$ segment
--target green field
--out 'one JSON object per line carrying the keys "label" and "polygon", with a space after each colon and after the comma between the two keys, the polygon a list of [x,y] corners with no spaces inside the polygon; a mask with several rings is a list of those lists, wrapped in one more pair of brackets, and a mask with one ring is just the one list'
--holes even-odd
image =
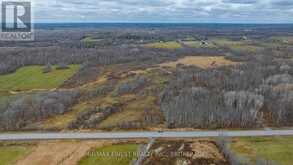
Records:
{"label": "green field", "polygon": [[250,53],[254,53],[265,50],[264,49],[264,48],[257,44],[250,42],[252,41],[246,40],[248,41],[244,40],[235,41],[223,38],[217,38],[210,40],[218,46],[221,47],[226,47],[232,50],[237,52],[237,51]]}
{"label": "green field", "polygon": [[292,154],[293,156],[293,137],[253,137],[249,138],[238,138],[234,140],[231,144],[231,148],[233,152],[234,152],[238,155],[245,157],[252,161],[252,163],[255,163],[256,159],[259,159],[270,160],[278,164],[283,165],[292,165],[293,159]]}
{"label": "green field", "polygon": [[80,41],[84,42],[94,42],[95,40],[91,37],[86,37]]}
{"label": "green field", "polygon": [[230,47],[228,46],[244,45],[248,43],[248,41],[244,41],[240,40],[241,41],[235,41],[225,38],[215,38],[211,39],[211,41],[212,42],[219,46],[226,46]]}
{"label": "green field", "polygon": [[94,47],[97,41],[98,43],[99,40],[92,37],[85,37],[85,38],[80,41],[85,44],[86,47]]}
{"label": "green field", "polygon": [[24,157],[30,153],[31,151],[31,147],[27,146],[0,146],[0,165],[11,165],[15,163],[18,160]]}
{"label": "green field", "polygon": [[207,42],[207,44],[205,45],[202,44],[201,41],[184,41],[183,43],[188,46],[194,48],[216,48],[216,46],[212,43]]}
{"label": "green field", "polygon": [[159,42],[146,44],[145,47],[159,49],[176,49],[181,48],[181,44],[177,43],[179,42],[174,41],[170,41],[168,42]]}
{"label": "green field", "polygon": [[[94,154],[92,155],[90,154],[79,161],[78,165],[95,165],[99,164],[104,165],[129,165],[132,160],[136,158],[135,155],[136,154],[127,154],[130,153],[136,153],[138,148],[138,145],[136,144],[121,144],[119,145],[115,145],[99,148],[93,151]],[[114,155],[106,155],[112,153],[116,154]],[[121,156],[116,156],[119,155]]]}
{"label": "green field", "polygon": [[0,75],[0,90],[3,91],[23,91],[35,89],[52,89],[57,87],[63,84],[65,80],[66,80],[75,74],[78,69],[79,69],[79,65],[69,65],[70,69],[59,70],[53,69],[52,72],[48,73],[43,73],[42,70],[42,66],[29,66],[23,67],[19,69],[14,73],[9,74],[5,75]]}

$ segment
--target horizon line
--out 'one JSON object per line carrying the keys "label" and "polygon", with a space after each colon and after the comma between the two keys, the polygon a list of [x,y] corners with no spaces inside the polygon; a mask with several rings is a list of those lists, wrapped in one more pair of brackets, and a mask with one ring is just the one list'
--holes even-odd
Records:
{"label": "horizon line", "polygon": [[73,22],[35,22],[32,24],[265,24],[271,25],[269,24],[293,24],[293,22],[283,23],[285,22],[274,22],[270,23],[266,22],[117,22],[119,21],[115,22],[77,22],[71,21]]}

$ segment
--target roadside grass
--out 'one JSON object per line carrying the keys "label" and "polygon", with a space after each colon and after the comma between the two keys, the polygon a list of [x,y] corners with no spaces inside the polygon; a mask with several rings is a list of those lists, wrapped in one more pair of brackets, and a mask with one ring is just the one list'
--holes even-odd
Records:
{"label": "roadside grass", "polygon": [[270,160],[277,163],[281,165],[291,165],[293,161],[293,137],[247,137],[243,138],[240,138],[234,139],[230,146],[231,150],[237,154],[238,155],[249,159],[254,164],[255,164],[257,159],[261,159]]}
{"label": "roadside grass", "polygon": [[159,42],[146,44],[145,47],[149,48],[162,49],[177,49],[182,47],[181,44],[177,43],[179,42],[174,41],[171,41],[167,42]]}
{"label": "roadside grass", "polygon": [[32,146],[26,145],[2,145],[1,143],[0,148],[0,164],[3,165],[10,165],[14,164],[19,160],[23,158],[29,154],[32,150]]}
{"label": "roadside grass", "polygon": [[[162,67],[167,67],[176,68],[176,65],[179,64],[189,65],[189,66],[193,65],[201,68],[204,69],[212,67],[216,67],[230,65],[232,65],[239,64],[226,59],[222,56],[186,56],[186,57],[179,59],[176,61],[163,63],[159,65]],[[213,64],[215,65],[212,65]]]}
{"label": "roadside grass", "polygon": [[[107,146],[100,148],[98,148],[92,151],[93,155],[89,154],[80,160],[78,164],[81,165],[95,165],[99,164],[104,165],[129,165],[132,160],[135,159],[136,159],[136,157],[135,153],[136,153],[138,149],[138,145],[136,144],[118,144],[120,145],[115,145]],[[110,154],[112,153],[117,153],[117,155],[108,156],[105,154]]]}
{"label": "roadside grass", "polygon": [[47,73],[43,73],[42,70],[42,66],[29,66],[23,67],[19,69],[15,72],[10,74],[2,75],[0,75],[0,91],[25,91],[29,90],[46,89],[46,90],[55,88],[63,84],[64,82],[65,81],[76,73],[79,67],[79,65],[69,65],[69,69],[60,70],[56,70],[54,66],[54,68],[52,72]]}

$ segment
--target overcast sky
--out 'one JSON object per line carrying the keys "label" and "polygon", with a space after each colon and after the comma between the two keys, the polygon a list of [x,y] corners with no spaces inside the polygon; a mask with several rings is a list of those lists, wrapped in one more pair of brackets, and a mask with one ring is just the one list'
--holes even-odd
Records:
{"label": "overcast sky", "polygon": [[34,6],[34,10],[35,22],[198,22],[239,23],[293,23],[293,0],[143,0],[145,1],[139,0],[33,0]]}

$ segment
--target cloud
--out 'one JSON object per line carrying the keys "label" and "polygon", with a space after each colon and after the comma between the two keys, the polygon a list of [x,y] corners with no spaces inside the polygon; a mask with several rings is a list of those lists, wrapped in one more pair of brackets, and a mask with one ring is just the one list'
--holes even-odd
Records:
{"label": "cloud", "polygon": [[292,22],[293,14],[293,0],[146,0],[142,1],[134,0],[64,0],[33,0],[35,3],[34,10],[35,12],[36,22],[252,22],[263,22],[267,23],[274,22]]}
{"label": "cloud", "polygon": [[272,1],[272,5],[279,6],[288,6],[286,7],[290,6],[289,7],[291,6],[292,8],[293,4],[293,1],[291,0],[278,0],[276,1]]}
{"label": "cloud", "polygon": [[223,0],[224,3],[228,3],[243,4],[254,4],[258,2],[258,0]]}

